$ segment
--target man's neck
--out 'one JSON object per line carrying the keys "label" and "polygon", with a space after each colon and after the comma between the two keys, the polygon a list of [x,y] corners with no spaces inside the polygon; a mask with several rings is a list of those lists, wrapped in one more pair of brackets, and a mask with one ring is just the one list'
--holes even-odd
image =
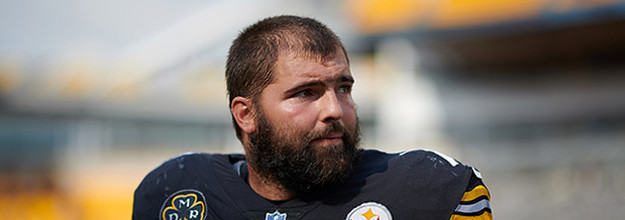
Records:
{"label": "man's neck", "polygon": [[269,200],[276,201],[282,201],[291,199],[295,197],[294,193],[291,192],[283,187],[283,185],[275,181],[261,177],[252,167],[253,166],[248,166],[249,176],[249,183],[252,189],[259,195]]}

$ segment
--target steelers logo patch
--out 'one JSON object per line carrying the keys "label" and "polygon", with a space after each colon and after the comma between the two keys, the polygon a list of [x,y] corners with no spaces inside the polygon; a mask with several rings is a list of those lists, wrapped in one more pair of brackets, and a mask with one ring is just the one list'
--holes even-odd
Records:
{"label": "steelers logo patch", "polygon": [[350,211],[345,220],[393,220],[390,211],[383,205],[379,203],[373,202],[366,202],[356,207]]}
{"label": "steelers logo patch", "polygon": [[206,219],[206,201],[204,195],[200,192],[196,190],[190,189],[184,189],[186,190],[181,190],[169,196],[165,201],[161,209],[159,217],[160,220],[202,220]]}

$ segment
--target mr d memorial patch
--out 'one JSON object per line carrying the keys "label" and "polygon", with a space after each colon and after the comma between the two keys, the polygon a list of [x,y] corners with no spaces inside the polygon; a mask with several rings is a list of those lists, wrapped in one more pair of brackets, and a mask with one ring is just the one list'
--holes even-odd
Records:
{"label": "mr d memorial patch", "polygon": [[159,216],[160,220],[202,220],[206,219],[206,201],[204,195],[200,192],[196,190],[190,189],[185,189],[176,192],[168,197],[163,204]]}

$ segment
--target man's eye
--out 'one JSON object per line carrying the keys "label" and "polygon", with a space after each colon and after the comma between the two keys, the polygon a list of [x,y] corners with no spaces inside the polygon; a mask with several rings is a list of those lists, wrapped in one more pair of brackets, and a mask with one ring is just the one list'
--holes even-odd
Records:
{"label": "man's eye", "polygon": [[297,97],[303,98],[308,97],[314,94],[312,92],[311,90],[304,90],[302,91],[301,91],[295,94],[294,96]]}
{"label": "man's eye", "polygon": [[340,93],[348,94],[351,93],[351,86],[343,86],[339,88],[338,91]]}

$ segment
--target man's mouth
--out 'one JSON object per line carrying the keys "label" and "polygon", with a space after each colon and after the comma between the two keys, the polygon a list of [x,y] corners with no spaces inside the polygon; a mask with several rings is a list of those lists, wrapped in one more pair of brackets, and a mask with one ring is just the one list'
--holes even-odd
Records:
{"label": "man's mouth", "polygon": [[314,140],[314,142],[325,146],[337,145],[342,144],[343,140],[342,139],[344,134],[341,132],[333,132],[320,138]]}

